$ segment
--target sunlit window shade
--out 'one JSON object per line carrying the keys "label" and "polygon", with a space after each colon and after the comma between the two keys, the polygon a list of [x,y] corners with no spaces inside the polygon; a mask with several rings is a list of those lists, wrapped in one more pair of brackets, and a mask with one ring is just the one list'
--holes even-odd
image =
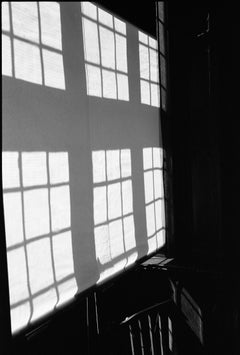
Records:
{"label": "sunlit window shade", "polygon": [[156,40],[93,3],[87,2],[64,4],[60,2],[2,2],[2,36],[3,116],[2,184],[11,324],[12,333],[34,329],[34,322],[49,316],[76,298],[79,294],[103,283],[130,268],[139,260],[165,245],[165,219],[163,177],[163,149],[161,145],[160,104],[166,103],[166,70],[165,51],[160,53],[160,71],[158,65],[157,44]]}
{"label": "sunlit window shade", "polygon": [[2,74],[32,83],[65,90],[65,79],[62,48],[60,5],[56,2],[4,2],[2,8]]}
{"label": "sunlit window shade", "polygon": [[[77,291],[77,286],[74,273],[71,226],[70,187],[68,156],[68,152],[3,152],[2,159],[3,168],[4,210],[6,237],[10,298],[12,332],[18,330],[44,315],[52,311],[57,307],[73,298]],[[14,209],[14,221],[12,214]]]}
{"label": "sunlit window shade", "polygon": [[144,148],[143,151],[144,184],[145,198],[146,222],[148,242],[148,255],[165,244],[165,218],[164,199],[163,176],[163,160],[162,149],[158,147],[150,148]]}
{"label": "sunlit window shade", "polygon": [[160,107],[159,77],[158,60],[157,45],[157,41],[149,36],[140,31],[138,32],[139,40],[139,52],[140,74],[140,85],[141,99],[141,103],[149,105],[156,107]]}
{"label": "sunlit window shade", "polygon": [[110,99],[129,101],[128,67],[127,58],[127,49],[126,24],[109,13],[88,2],[81,2],[83,34],[85,65],[86,73],[87,95]]}
{"label": "sunlit window shade", "polygon": [[129,149],[121,149],[123,150],[92,151],[93,177],[94,186],[93,193],[94,224],[94,233],[96,252],[96,257],[99,263],[100,271],[100,277],[99,282],[128,267],[137,259],[138,254],[136,248],[133,202],[131,159],[131,153]]}

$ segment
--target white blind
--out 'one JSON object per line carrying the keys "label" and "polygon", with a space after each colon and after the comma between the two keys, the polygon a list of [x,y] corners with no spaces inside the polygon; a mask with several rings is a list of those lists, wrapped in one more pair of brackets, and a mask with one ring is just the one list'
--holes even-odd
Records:
{"label": "white blind", "polygon": [[159,84],[156,40],[113,14],[91,3],[23,2],[3,2],[2,8],[3,138],[2,170],[3,178],[3,194],[12,330],[13,334],[28,326],[72,300],[78,294],[92,286],[103,282],[134,264],[136,260],[150,254],[165,244],[165,229],[163,175],[163,151],[161,139]]}

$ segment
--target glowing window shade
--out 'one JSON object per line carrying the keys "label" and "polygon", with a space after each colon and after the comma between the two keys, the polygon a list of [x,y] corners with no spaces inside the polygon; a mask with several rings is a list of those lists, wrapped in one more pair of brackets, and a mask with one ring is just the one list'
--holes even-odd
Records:
{"label": "glowing window shade", "polygon": [[50,190],[51,212],[52,230],[55,232],[64,229],[69,228],[71,224],[70,199],[70,197],[69,186],[61,186],[57,187],[52,187]]}
{"label": "glowing window shade", "polygon": [[43,235],[48,234],[50,230],[49,221],[49,211],[48,188],[42,188],[40,189],[35,189],[24,192],[25,219],[26,238],[29,239]]}
{"label": "glowing window shade", "polygon": [[118,150],[109,150],[106,152],[107,162],[107,178],[108,180],[112,180],[119,179],[120,177],[120,151]]}
{"label": "glowing window shade", "polygon": [[9,280],[10,302],[13,304],[24,300],[29,297],[29,293],[27,283],[27,270],[25,254],[23,248],[18,248],[11,250],[8,254],[8,258]]}
{"label": "glowing window shade", "polygon": [[[5,194],[4,197],[4,213],[5,223],[6,235],[7,247],[10,247],[22,242],[23,242],[23,225],[22,204],[22,200],[20,192],[10,192],[12,193]],[[13,224],[12,211],[14,211],[14,222]]]}
{"label": "glowing window shade", "polygon": [[114,21],[115,29],[116,31],[125,35],[126,35],[126,24],[122,21],[118,19],[115,16]]}
{"label": "glowing window shade", "polygon": [[44,73],[45,85],[51,87],[60,89],[65,90],[65,79],[64,75],[63,58],[61,54],[51,51],[44,49],[43,50],[43,61]]}
{"label": "glowing window shade", "polygon": [[121,207],[122,209],[121,202],[121,198],[120,183],[116,183],[114,184],[110,184],[107,191],[108,193],[108,217],[109,219],[113,219],[117,218],[121,216]]}
{"label": "glowing window shade", "polygon": [[149,36],[139,31],[139,52],[140,74],[140,83],[141,103],[149,105],[156,107],[160,107],[159,77],[158,62],[157,45],[157,41]]}
{"label": "glowing window shade", "polygon": [[9,282],[9,286],[11,313],[11,324],[13,333],[38,319],[73,298],[78,289],[74,273],[71,224],[69,160],[67,152],[3,152],[3,196]]}
{"label": "glowing window shade", "polygon": [[140,85],[141,83],[141,102],[144,104],[149,104],[150,106],[150,87],[149,82],[145,81],[146,80],[141,80]]}
{"label": "glowing window shade", "polygon": [[56,277],[57,281],[59,281],[72,274],[74,274],[74,266],[72,257],[73,253],[72,248],[72,239],[71,232],[69,231],[67,232],[58,234],[53,236],[53,244],[54,260],[54,264],[56,271]]}
{"label": "glowing window shade", "polygon": [[6,31],[10,31],[10,24],[9,7],[9,3],[7,2],[2,2],[1,4],[2,18],[1,16],[2,22],[2,30]]}
{"label": "glowing window shade", "polygon": [[27,153],[29,152],[23,153],[22,154],[22,160],[23,186],[30,186],[43,185],[47,184],[47,172],[46,157],[46,153],[44,152],[35,152]]}
{"label": "glowing window shade", "polygon": [[115,99],[117,98],[116,83],[116,75],[114,72],[106,70],[102,70],[103,84],[103,96],[107,98]]}
{"label": "glowing window shade", "polygon": [[102,96],[102,85],[101,72],[99,68],[88,64],[86,64],[86,68],[87,86],[87,94],[91,96],[103,97]]}
{"label": "glowing window shade", "polygon": [[115,69],[115,50],[114,35],[112,31],[105,28],[101,26],[99,26],[100,37],[101,55],[101,62],[104,67],[107,68]]}
{"label": "glowing window shade", "polygon": [[55,184],[60,183],[69,182],[69,168],[68,154],[65,152],[57,152],[55,153],[49,153],[49,164],[50,182],[51,184]]}
{"label": "glowing window shade", "polygon": [[40,11],[41,29],[41,35],[42,43],[52,48],[55,48],[59,50],[62,50],[62,45],[61,26],[60,9],[60,5],[56,2],[39,2]]}
{"label": "glowing window shade", "polygon": [[102,182],[106,180],[106,176],[105,157],[105,151],[94,151],[93,153],[92,151],[93,162],[94,160],[93,171],[93,182],[95,183]]}
{"label": "glowing window shade", "polygon": [[2,57],[2,74],[7,76],[11,76],[13,75],[12,68],[12,52],[10,39],[8,36],[4,35],[2,35],[2,53],[4,53],[4,55]]}
{"label": "glowing window shade", "polygon": [[147,235],[148,241],[148,254],[152,253],[157,249],[161,247],[165,244],[165,210],[164,199],[163,176],[163,158],[162,149],[158,147],[151,148],[143,148],[143,158],[144,180],[145,203]]}
{"label": "glowing window shade", "polygon": [[98,10],[99,22],[111,28],[113,27],[113,16],[107,12],[99,8]]}
{"label": "glowing window shade", "polygon": [[2,20],[2,36],[3,40],[2,49],[2,74],[6,76],[13,76],[17,79],[40,85],[44,85],[58,89],[65,90],[65,79],[62,49],[61,18],[60,13],[60,5],[56,2],[10,2],[3,5]]}
{"label": "glowing window shade", "polygon": [[97,224],[106,222],[107,218],[107,211],[106,190],[106,186],[103,186],[99,187],[95,187],[94,190],[94,223]]}
{"label": "glowing window shade", "polygon": [[20,187],[20,183],[19,166],[18,164],[19,154],[18,152],[3,152],[2,155],[2,171],[3,189]]}
{"label": "glowing window shade", "polygon": [[95,241],[96,257],[100,265],[100,275],[99,282],[126,268],[136,261],[138,254],[136,247],[135,230],[133,208],[133,193],[131,175],[131,153],[130,149],[123,149],[121,150],[93,151],[92,154],[93,176],[94,185],[93,194],[94,222],[94,237]]}
{"label": "glowing window shade", "polygon": [[131,153],[129,149],[122,149],[121,152],[121,177],[123,178],[130,177],[132,175],[131,166]]}
{"label": "glowing window shade", "polygon": [[30,321],[34,321],[47,314],[53,309],[56,304],[57,300],[57,296],[56,291],[53,287],[51,289],[33,298],[33,313]]}
{"label": "glowing window shade", "polygon": [[89,2],[82,2],[81,5],[82,13],[87,16],[95,20],[97,19],[97,7],[91,3]]}
{"label": "glowing window shade", "polygon": [[[128,69],[127,64],[127,45],[126,38],[123,36],[116,34],[116,50],[117,66],[117,70],[121,71],[122,72],[127,73]],[[127,79],[127,76],[126,77]]]}
{"label": "glowing window shade", "polygon": [[[127,51],[126,28],[126,24],[105,11],[88,2],[81,2],[83,34],[84,53],[86,77],[87,95],[92,96],[101,97],[109,99],[116,99],[124,101],[129,101],[129,89],[128,76]],[[91,63],[97,66],[90,66]]]}
{"label": "glowing window shade", "polygon": [[53,267],[51,259],[51,252],[50,241],[49,237],[39,240],[35,241],[27,245],[28,264],[30,277],[30,281],[31,293],[35,293],[49,286],[53,283]]}
{"label": "glowing window shade", "polygon": [[13,33],[23,39],[26,39],[39,44],[39,24],[38,11],[37,2],[11,2],[12,11],[13,25]]}
{"label": "glowing window shade", "polygon": [[164,2],[158,2],[158,17],[157,21],[158,33],[158,37],[160,56],[160,82],[161,90],[160,88],[161,102],[161,107],[165,112],[167,108],[167,81],[166,60],[166,50],[165,39],[167,30],[165,27],[165,18],[164,20],[165,15]]}
{"label": "glowing window shade", "polygon": [[18,40],[14,40],[14,57],[15,75],[17,79],[20,79],[37,84],[43,84],[42,71],[40,52],[39,47],[33,44],[30,44],[26,42]]}
{"label": "glowing window shade", "polygon": [[84,37],[89,39],[90,40],[84,42],[85,56],[85,60],[92,63],[99,64],[100,62],[99,50],[98,29],[96,23],[85,18],[83,18],[83,25]]}

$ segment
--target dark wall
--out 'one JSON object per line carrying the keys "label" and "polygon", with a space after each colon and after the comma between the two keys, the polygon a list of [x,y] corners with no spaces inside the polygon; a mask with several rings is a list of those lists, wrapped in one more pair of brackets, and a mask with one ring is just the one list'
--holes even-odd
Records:
{"label": "dark wall", "polygon": [[235,197],[237,192],[237,146],[235,121],[232,104],[231,43],[231,15],[230,10],[220,5],[213,7],[209,5],[169,4],[169,49],[170,63],[171,133],[173,156],[173,176],[176,253],[180,255],[192,255],[217,261],[225,257],[226,252],[235,254],[235,242],[238,229],[236,215],[238,208]]}

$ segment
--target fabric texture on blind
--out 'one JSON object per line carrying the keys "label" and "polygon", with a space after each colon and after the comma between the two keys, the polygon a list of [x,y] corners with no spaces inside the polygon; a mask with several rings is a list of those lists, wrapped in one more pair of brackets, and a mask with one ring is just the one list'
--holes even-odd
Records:
{"label": "fabric texture on blind", "polygon": [[3,142],[2,165],[4,214],[8,269],[12,332],[15,333],[56,310],[93,285],[99,284],[127,269],[139,259],[155,251],[165,244],[165,230],[163,176],[163,153],[160,123],[160,107],[156,40],[141,32],[135,27],[105,10],[91,3],[23,2],[3,2],[2,7]]}

